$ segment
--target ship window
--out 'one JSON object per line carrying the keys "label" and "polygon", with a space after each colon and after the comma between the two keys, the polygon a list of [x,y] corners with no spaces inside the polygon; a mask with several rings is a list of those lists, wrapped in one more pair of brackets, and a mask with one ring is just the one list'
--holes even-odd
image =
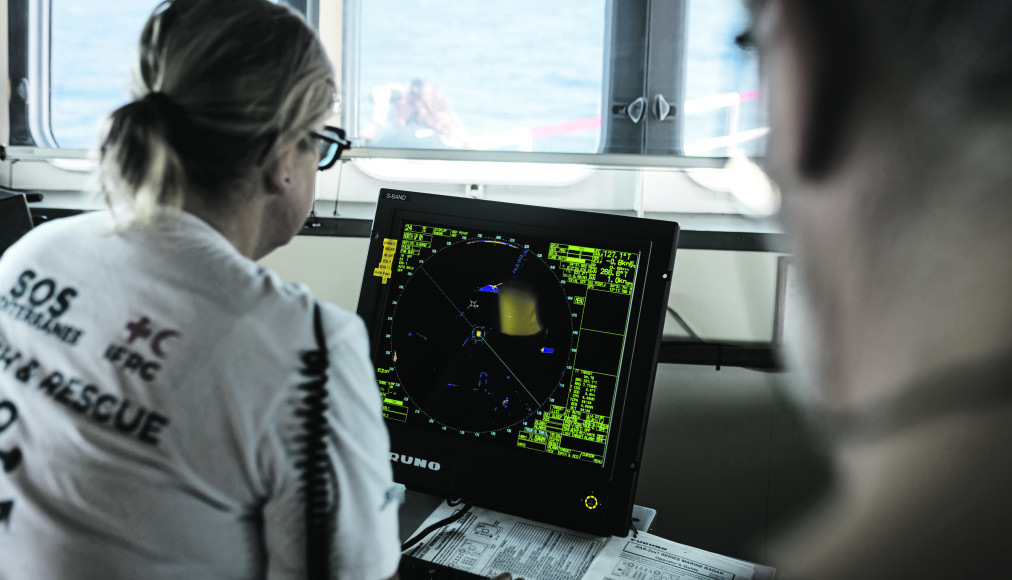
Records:
{"label": "ship window", "polygon": [[52,6],[50,69],[50,92],[51,136],[56,146],[70,148],[89,148],[97,141],[100,121],[109,113],[129,100],[129,84],[132,61],[138,36],[148,15],[159,0],[134,1],[126,3],[114,0],[95,1],[65,0],[51,0]]}
{"label": "ship window", "polygon": [[[540,161],[554,154],[633,154],[655,159],[694,156],[722,159],[738,151],[761,156],[766,128],[754,57],[733,47],[733,37],[744,27],[746,17],[740,0],[483,0],[343,0],[343,10],[319,0],[287,0],[319,27],[341,73],[344,109],[340,121],[353,137],[359,156],[466,159],[468,152],[485,154],[474,159]],[[10,59],[10,145],[81,149],[93,146],[103,116],[128,99],[129,66],[140,27],[157,0],[8,0]],[[565,163],[608,164],[599,155],[585,161],[565,157]]]}
{"label": "ship window", "polygon": [[[130,2],[115,0],[8,0],[10,60],[8,64],[12,92],[10,106],[10,144],[71,149],[91,148],[98,139],[100,124],[109,113],[129,100],[129,85],[132,62],[138,37],[148,15],[161,0],[137,0]],[[292,0],[289,4],[306,12],[306,0]]]}
{"label": "ship window", "polygon": [[667,155],[729,156],[738,151],[760,155],[766,130],[754,56],[738,49],[732,40],[747,24],[741,0],[552,0],[501,0],[441,2],[410,0],[346,0],[344,4],[343,71],[343,122],[357,144],[371,148]]}
{"label": "ship window", "polygon": [[347,85],[346,103],[356,104],[348,110],[359,144],[375,147],[595,153],[599,148],[605,35],[605,0],[500,0],[436,2],[409,0],[369,0],[358,3],[356,46],[349,46],[349,70],[358,69],[356,86]]}

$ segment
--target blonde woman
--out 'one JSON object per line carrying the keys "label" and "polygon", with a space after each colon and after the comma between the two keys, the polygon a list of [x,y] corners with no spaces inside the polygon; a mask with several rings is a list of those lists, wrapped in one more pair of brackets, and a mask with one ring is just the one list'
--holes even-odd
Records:
{"label": "blonde woman", "polygon": [[168,0],[157,7],[142,31],[133,73],[133,101],[112,113],[101,147],[101,181],[112,209],[54,221],[35,229],[7,252],[0,263],[0,503],[2,510],[0,579],[50,579],[390,577],[397,571],[399,543],[388,447],[363,324],[355,315],[316,301],[307,288],[286,283],[254,261],[293,238],[312,205],[316,171],[330,166],[348,144],[341,131],[322,125],[333,109],[335,86],[333,70],[318,39],[298,14],[265,0]]}

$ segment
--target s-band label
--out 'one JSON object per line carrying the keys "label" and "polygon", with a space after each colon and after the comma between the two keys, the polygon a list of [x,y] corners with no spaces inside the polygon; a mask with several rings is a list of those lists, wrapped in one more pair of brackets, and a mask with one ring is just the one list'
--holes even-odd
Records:
{"label": "s-band label", "polygon": [[433,471],[439,471],[441,468],[441,464],[437,462],[394,452],[391,452],[391,461],[395,463],[399,462],[406,465],[410,465],[425,469],[426,468]]}

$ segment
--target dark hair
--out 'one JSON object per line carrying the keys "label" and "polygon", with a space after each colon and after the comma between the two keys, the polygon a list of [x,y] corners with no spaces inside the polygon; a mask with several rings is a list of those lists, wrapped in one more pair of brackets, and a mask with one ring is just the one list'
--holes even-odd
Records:
{"label": "dark hair", "polygon": [[335,87],[332,67],[318,38],[300,15],[285,7],[263,0],[166,0],[156,7],[141,33],[130,87],[135,100],[112,113],[101,147],[101,184],[104,192],[122,197],[132,209],[134,223],[149,223],[161,207],[180,208],[185,191],[202,195],[210,202],[223,202],[238,184],[276,160],[282,149],[304,137],[305,132],[332,112]]}
{"label": "dark hair", "polygon": [[[901,92],[897,105],[927,96],[947,115],[1012,115],[1012,2],[1001,0],[784,0],[785,17],[813,50],[805,74],[811,78],[814,91],[804,154],[801,168],[808,176],[825,173],[841,143],[840,134],[849,122],[858,97],[871,91],[881,91],[887,84],[889,90]],[[769,0],[746,0],[755,16]]]}

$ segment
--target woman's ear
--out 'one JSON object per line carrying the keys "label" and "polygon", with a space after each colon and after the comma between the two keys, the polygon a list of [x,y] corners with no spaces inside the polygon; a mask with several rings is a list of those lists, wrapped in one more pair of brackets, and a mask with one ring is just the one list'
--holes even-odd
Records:
{"label": "woman's ear", "polygon": [[292,178],[294,168],[295,152],[296,144],[293,143],[284,148],[276,161],[265,169],[264,178],[264,185],[268,193],[277,194],[282,194],[291,188]]}

